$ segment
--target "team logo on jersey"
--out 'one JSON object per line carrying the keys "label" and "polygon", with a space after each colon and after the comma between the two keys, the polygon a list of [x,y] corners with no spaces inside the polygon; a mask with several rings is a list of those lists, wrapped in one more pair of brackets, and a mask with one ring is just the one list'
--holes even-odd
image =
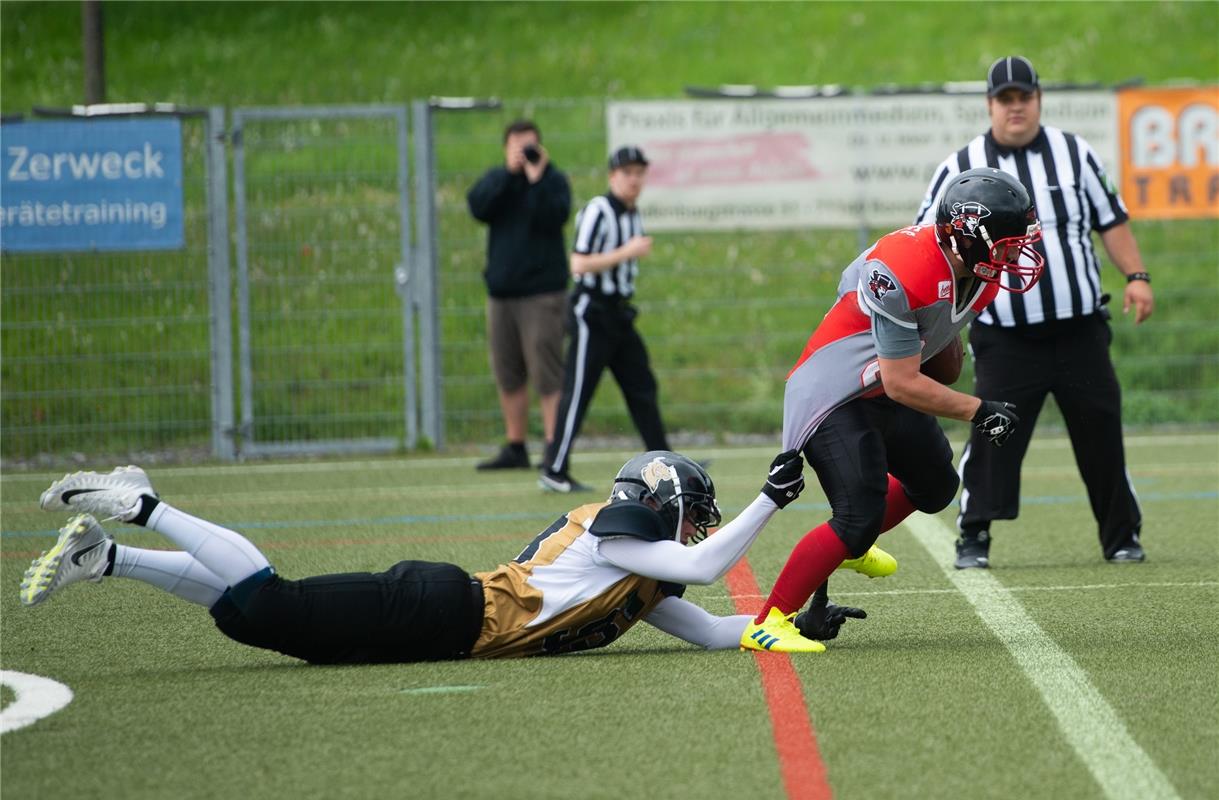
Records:
{"label": "team logo on jersey", "polygon": [[655,494],[661,482],[666,481],[676,482],[676,473],[673,467],[667,463],[662,458],[658,457],[648,463],[641,471],[641,478],[650,490]]}
{"label": "team logo on jersey", "polygon": [[938,299],[949,299],[951,296],[951,281],[940,281],[938,284]]}
{"label": "team logo on jersey", "polygon": [[868,288],[878,300],[882,299],[888,292],[896,289],[896,285],[892,279],[888,276],[880,273],[878,270],[874,269],[871,274],[869,279]]}
{"label": "team logo on jersey", "polygon": [[977,238],[977,231],[981,224],[982,220],[992,215],[987,207],[976,201],[953,203],[951,224],[953,228],[970,237]]}

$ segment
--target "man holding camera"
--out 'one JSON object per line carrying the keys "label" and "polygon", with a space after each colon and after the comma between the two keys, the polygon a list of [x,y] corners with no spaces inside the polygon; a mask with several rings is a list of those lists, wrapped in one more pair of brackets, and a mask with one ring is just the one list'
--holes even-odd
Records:
{"label": "man holding camera", "polygon": [[530,467],[525,444],[528,424],[528,380],[539,396],[546,442],[552,441],[563,374],[563,344],[567,273],[567,260],[562,230],[571,210],[571,191],[567,177],[551,164],[535,123],[520,119],[506,127],[503,140],[504,166],[491,168],[467,193],[468,206],[473,217],[489,226],[485,280],[488,292],[487,327],[491,363],[508,440],[497,456],[478,465],[480,470]]}

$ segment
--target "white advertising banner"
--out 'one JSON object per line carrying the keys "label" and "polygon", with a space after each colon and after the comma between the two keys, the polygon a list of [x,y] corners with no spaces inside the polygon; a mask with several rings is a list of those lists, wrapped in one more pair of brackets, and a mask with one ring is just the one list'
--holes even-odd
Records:
{"label": "white advertising banner", "polygon": [[[875,226],[896,227],[912,223],[935,166],[989,126],[985,98],[980,95],[854,96],[800,100],[702,100],[615,102],[607,104],[609,150],[630,144],[641,146],[651,163],[648,181],[640,206],[647,228],[651,231]],[[1111,174],[1118,170],[1117,99],[1111,91],[1073,91],[1044,96],[1042,122],[1082,135],[1092,145]]]}

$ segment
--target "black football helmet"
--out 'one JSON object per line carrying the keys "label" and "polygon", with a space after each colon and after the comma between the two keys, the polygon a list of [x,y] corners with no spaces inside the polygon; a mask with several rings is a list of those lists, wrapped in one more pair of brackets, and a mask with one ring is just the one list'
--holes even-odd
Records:
{"label": "black football helmet", "polygon": [[631,500],[652,504],[674,531],[674,540],[680,542],[683,519],[689,519],[696,529],[696,535],[690,538],[697,543],[706,537],[708,528],[719,525],[721,516],[712,479],[702,466],[685,456],[669,451],[649,451],[630,459],[618,472],[611,490],[610,503]]}
{"label": "black football helmet", "polygon": [[[948,183],[937,208],[936,227],[938,239],[964,260],[967,267],[981,280],[998,284],[1004,289],[1017,293],[1027,292],[1038,282],[1044,268],[1044,259],[1033,246],[1042,236],[1034,205],[1026,189],[1017,179],[998,169],[986,167],[961,172]],[[1004,281],[1004,274],[1014,276]]]}

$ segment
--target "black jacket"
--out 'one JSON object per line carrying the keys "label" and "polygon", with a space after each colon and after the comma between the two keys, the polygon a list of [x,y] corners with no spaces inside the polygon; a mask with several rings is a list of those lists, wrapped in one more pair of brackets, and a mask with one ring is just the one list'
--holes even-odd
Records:
{"label": "black jacket", "polygon": [[496,298],[523,297],[566,289],[569,278],[567,255],[562,230],[571,211],[571,193],[567,176],[552,165],[548,165],[542,177],[536,184],[529,184],[524,174],[511,174],[503,167],[492,168],[468,191],[467,200],[471,215],[489,225],[485,279],[489,295]]}

